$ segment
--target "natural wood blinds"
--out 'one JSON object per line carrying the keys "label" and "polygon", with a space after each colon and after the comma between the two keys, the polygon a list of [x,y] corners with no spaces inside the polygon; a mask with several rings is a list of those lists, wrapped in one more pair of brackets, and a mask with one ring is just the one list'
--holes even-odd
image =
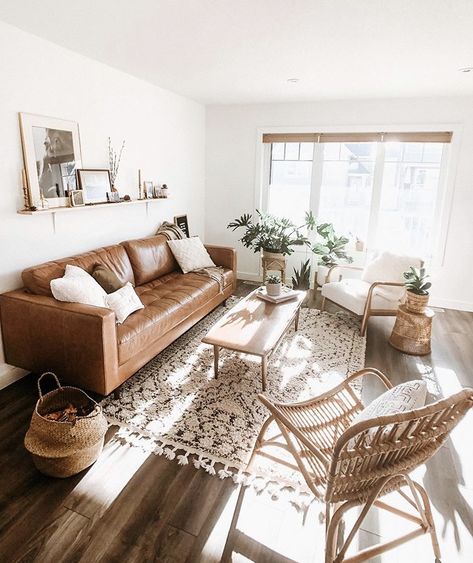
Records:
{"label": "natural wood blinds", "polygon": [[325,143],[334,142],[411,142],[434,143],[450,143],[452,138],[453,132],[368,132],[366,133],[271,133],[263,134],[263,143],[280,143],[303,142]]}

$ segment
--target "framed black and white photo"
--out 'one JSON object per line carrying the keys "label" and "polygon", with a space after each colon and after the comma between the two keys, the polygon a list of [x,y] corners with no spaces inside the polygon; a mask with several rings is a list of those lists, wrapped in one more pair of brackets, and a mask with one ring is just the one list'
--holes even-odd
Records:
{"label": "framed black and white photo", "polygon": [[19,113],[19,119],[24,161],[30,198],[33,205],[38,206],[43,198],[47,200],[49,207],[69,206],[69,191],[76,189],[76,169],[81,167],[81,153],[78,123],[70,121],[26,113]]}
{"label": "framed black and white photo", "polygon": [[175,216],[174,219],[174,223],[183,231],[187,238],[190,238],[189,229],[187,215],[181,215],[179,216]]}
{"label": "framed black and white photo", "polygon": [[69,194],[70,199],[70,203],[72,207],[83,206],[85,205],[84,198],[84,192],[81,190],[71,190]]}
{"label": "framed black and white photo", "polygon": [[77,169],[78,188],[84,191],[84,200],[86,204],[92,204],[103,203],[108,201],[107,193],[112,191],[109,169]]}
{"label": "framed black and white photo", "polygon": [[145,198],[150,199],[152,199],[154,194],[153,189],[153,182],[151,181],[144,181],[143,186],[144,186],[144,190]]}

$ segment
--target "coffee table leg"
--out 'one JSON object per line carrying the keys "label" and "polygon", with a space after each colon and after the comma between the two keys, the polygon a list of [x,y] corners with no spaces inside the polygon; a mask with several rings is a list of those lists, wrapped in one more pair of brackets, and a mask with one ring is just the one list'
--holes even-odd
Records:
{"label": "coffee table leg", "polygon": [[219,361],[219,346],[215,345],[214,346],[214,371],[215,379],[219,378],[218,377]]}
{"label": "coffee table leg", "polygon": [[295,331],[299,330],[298,329],[299,322],[300,308],[299,308],[296,313],[295,318]]}
{"label": "coffee table leg", "polygon": [[267,356],[262,356],[261,366],[262,386],[262,390],[266,392],[266,385],[267,365]]}

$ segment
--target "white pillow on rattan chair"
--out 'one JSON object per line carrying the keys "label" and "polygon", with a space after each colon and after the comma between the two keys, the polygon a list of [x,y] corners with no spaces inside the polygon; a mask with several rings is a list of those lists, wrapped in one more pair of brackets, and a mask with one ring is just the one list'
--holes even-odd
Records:
{"label": "white pillow on rattan chair", "polygon": [[[421,380],[412,380],[398,385],[386,391],[355,416],[351,423],[352,426],[360,422],[367,421],[383,416],[397,414],[419,408],[425,405],[427,390],[427,386],[425,382]],[[377,431],[377,427],[373,427],[368,432],[372,437]],[[357,437],[350,439],[349,445],[352,446],[356,443]],[[405,423],[400,426],[401,432],[405,427]]]}

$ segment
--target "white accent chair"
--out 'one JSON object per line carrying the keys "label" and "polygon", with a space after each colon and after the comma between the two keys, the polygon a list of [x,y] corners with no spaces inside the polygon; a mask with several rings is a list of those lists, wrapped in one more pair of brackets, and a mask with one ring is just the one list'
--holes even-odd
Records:
{"label": "white accent chair", "polygon": [[[360,333],[363,337],[366,333],[368,320],[372,316],[395,316],[399,305],[405,297],[405,291],[403,273],[411,267],[419,268],[424,264],[420,258],[397,255],[389,252],[382,252],[375,255],[372,261],[363,268],[344,265],[334,265],[327,271],[326,282],[322,288],[322,303],[321,310],[323,311],[327,300],[350,312],[354,313],[362,318]],[[362,271],[361,278],[344,278],[340,275],[339,280],[330,282],[331,276],[337,268]]]}

